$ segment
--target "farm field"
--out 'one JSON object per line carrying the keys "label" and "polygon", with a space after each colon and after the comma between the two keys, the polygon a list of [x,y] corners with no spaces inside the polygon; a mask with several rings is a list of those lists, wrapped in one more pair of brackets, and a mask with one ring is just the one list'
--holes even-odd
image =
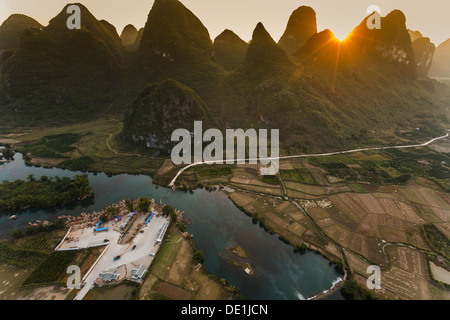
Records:
{"label": "farm field", "polygon": [[[436,252],[445,256],[448,251],[448,239],[450,220],[450,199],[445,189],[446,179],[434,179],[424,171],[420,171],[412,161],[420,154],[432,161],[441,157],[436,153],[432,153],[428,149],[409,153],[360,152],[356,154],[318,158],[311,161],[310,165],[291,161],[285,166],[281,160],[280,167],[298,173],[298,170],[308,170],[317,182],[322,175],[327,178],[326,183],[305,184],[305,178],[280,172],[287,196],[299,204],[303,211],[293,206],[290,202],[274,196],[273,193],[264,194],[243,183],[236,191],[228,195],[245,213],[260,221],[261,225],[294,245],[305,243],[331,257],[341,257],[330,239],[344,248],[351,272],[356,272],[354,277],[363,287],[367,278],[366,270],[369,265],[375,264],[382,267],[382,276],[385,280],[384,285],[377,293],[380,297],[398,299],[449,299],[449,291],[433,284],[427,270],[427,260],[425,252]],[[405,167],[392,162],[392,154],[407,159],[408,167],[417,169],[415,173],[408,176],[408,180],[396,179],[406,173],[400,169]],[[248,176],[246,182],[254,181],[258,178]],[[369,171],[373,176],[369,179],[360,179],[368,176]],[[339,179],[329,179],[332,173]],[[273,180],[274,186],[280,182]]]}
{"label": "farm field", "polygon": [[61,285],[65,284],[69,275],[65,272],[70,265],[76,265],[80,267],[82,277],[89,269],[104,249],[105,248],[99,247],[97,248],[92,248],[73,251],[54,251],[35,269],[31,273],[21,286],[26,287],[30,287],[43,286],[52,284]]}
{"label": "farm field", "polygon": [[108,119],[54,128],[44,128],[22,129],[20,133],[13,132],[6,134],[0,134],[0,140],[8,138],[15,140],[13,147],[17,150],[27,155],[25,159],[34,165],[51,167],[56,166],[67,169],[86,171],[96,171],[111,174],[129,173],[142,174],[155,174],[164,162],[163,158],[155,158],[145,153],[141,154],[139,150],[125,150],[117,136],[121,133],[121,121],[114,119]]}
{"label": "farm field", "polygon": [[70,291],[64,286],[69,276],[66,272],[68,266],[74,264],[80,266],[82,276],[86,273],[97,258],[102,253],[103,248],[93,248],[77,251],[58,252],[53,250],[61,240],[66,231],[64,230],[58,230],[47,233],[41,233],[17,239],[6,240],[2,240],[0,244],[2,248],[0,257],[3,264],[2,269],[6,275],[12,272],[14,281],[8,281],[4,283],[5,287],[0,294],[0,299],[2,296],[11,299],[30,300],[37,299],[43,300],[60,299],[64,299]]}
{"label": "farm field", "polygon": [[194,251],[190,243],[176,228],[172,228],[168,233],[168,238],[171,242],[165,242],[159,250],[140,289],[139,298],[142,300],[158,300],[162,299],[183,300],[197,299],[202,300],[222,300],[230,297],[230,288],[226,287],[217,280],[206,273],[198,262],[194,262]]}

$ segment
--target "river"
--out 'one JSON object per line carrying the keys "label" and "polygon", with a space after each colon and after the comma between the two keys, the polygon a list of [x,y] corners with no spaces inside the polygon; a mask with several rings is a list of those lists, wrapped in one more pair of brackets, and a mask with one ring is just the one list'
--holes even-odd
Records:
{"label": "river", "polygon": [[[252,223],[252,219],[241,212],[228,198],[225,192],[219,191],[210,192],[200,189],[191,192],[177,191],[173,192],[167,188],[162,188],[153,184],[150,176],[121,174],[112,177],[102,173],[89,173],[90,183],[95,196],[90,199],[61,208],[55,208],[43,210],[28,210],[20,212],[0,212],[0,238],[8,237],[11,231],[17,228],[23,228],[36,220],[53,221],[60,215],[66,214],[78,216],[83,212],[99,211],[112,204],[126,198],[146,196],[170,205],[185,212],[185,216],[192,220],[187,229],[192,234],[197,248],[203,250],[205,255],[204,266],[213,274],[226,279],[241,290],[246,299],[255,300],[282,300],[307,299],[329,289],[340,277],[328,260],[320,255],[310,252],[303,254],[293,253],[293,248],[279,240],[276,235],[271,235],[258,226]],[[18,152],[10,163],[0,164],[0,181],[9,180],[26,179],[30,173],[39,179],[43,174],[52,177],[57,175],[71,177],[78,173],[67,170],[26,166],[21,156]],[[227,260],[226,247],[238,244],[247,252],[254,276],[249,276],[240,268],[233,265]],[[328,299],[343,299],[339,292],[332,294]],[[18,216],[16,220],[7,220],[12,213]]]}

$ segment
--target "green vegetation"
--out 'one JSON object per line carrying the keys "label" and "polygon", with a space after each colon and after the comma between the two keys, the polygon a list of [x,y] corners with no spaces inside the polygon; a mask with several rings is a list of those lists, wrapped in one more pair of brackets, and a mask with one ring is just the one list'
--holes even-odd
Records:
{"label": "green vegetation", "polygon": [[24,236],[24,232],[23,231],[19,229],[16,229],[11,232],[11,237],[14,239],[22,238]]}
{"label": "green vegetation", "polygon": [[75,171],[88,171],[91,165],[95,164],[96,163],[94,159],[89,156],[85,156],[78,158],[74,159],[66,160],[59,164],[58,167],[65,168]]}
{"label": "green vegetation", "polygon": [[[213,47],[208,30],[194,14],[179,1],[169,1],[158,1],[153,5],[146,23],[139,50],[140,54],[136,62],[133,78],[139,73],[140,79],[144,84],[148,84],[150,79],[155,82],[167,79],[173,79],[190,87],[196,92],[209,104],[213,101],[220,101],[220,95],[217,91],[217,85],[227,73],[215,63]],[[144,67],[150,65],[159,67],[146,68],[143,74]]]}
{"label": "green vegetation", "polygon": [[[83,17],[83,28],[79,30],[67,30],[66,25],[66,14],[65,9],[53,19],[46,28],[38,29],[28,29],[21,34],[21,40],[14,52],[3,64],[2,75],[11,89],[8,94],[9,99],[1,97],[2,113],[2,122],[14,121],[16,125],[25,125],[58,124],[95,118],[103,111],[110,106],[117,94],[115,87],[118,81],[117,74],[118,62],[123,59],[122,54],[123,48],[117,33],[103,23],[94,18],[84,6],[80,5]],[[85,76],[85,71],[89,69],[89,77]],[[104,93],[99,97],[99,91]]]}
{"label": "green vegetation", "polygon": [[54,252],[43,261],[28,277],[24,282],[22,286],[30,286],[48,284],[57,282],[70,264],[72,260],[76,257],[77,253],[76,251],[66,251],[62,252],[56,251],[58,252]]}
{"label": "green vegetation", "polygon": [[100,218],[101,221],[108,221],[112,218],[120,214],[120,210],[119,208],[114,206],[111,206],[106,208],[105,212]]}
{"label": "green vegetation", "polygon": [[110,216],[104,213],[105,214],[102,214],[99,218],[100,221],[102,222],[106,222],[110,220]]}
{"label": "green vegetation", "polygon": [[57,175],[54,179],[43,176],[38,181],[31,174],[28,178],[28,181],[18,180],[13,182],[5,181],[0,184],[0,208],[7,210],[17,210],[27,208],[45,208],[53,206],[64,205],[82,198],[90,194],[91,191],[87,174],[77,175],[73,178],[65,177],[61,178]]}
{"label": "green vegetation", "polygon": [[267,232],[273,233],[273,232],[267,224],[264,217],[260,217],[258,221],[259,222],[259,226],[265,230]]}
{"label": "green vegetation", "polygon": [[63,133],[65,134],[51,135],[42,137],[40,141],[28,144],[24,146],[24,151],[31,154],[36,157],[49,158],[65,158],[62,154],[75,150],[71,145],[76,143],[81,139],[81,135],[76,133]]}
{"label": "green vegetation", "polygon": [[299,245],[294,245],[294,251],[295,253],[300,252],[302,254],[304,254],[308,248],[308,246],[303,242]]}
{"label": "green vegetation", "polygon": [[163,215],[166,216],[166,217],[175,213],[175,209],[169,205],[165,205],[162,210]]}
{"label": "green vegetation", "polygon": [[216,60],[218,64],[228,71],[232,71],[239,67],[244,60],[248,44],[240,38],[233,32],[229,30],[226,30],[214,39],[214,49],[216,56]]}
{"label": "green vegetation", "polygon": [[278,176],[274,175],[264,175],[262,178],[263,182],[274,185],[279,185],[280,183]]}
{"label": "green vegetation", "polygon": [[[120,139],[118,135],[121,131],[121,121],[113,119],[102,119],[102,120],[72,125],[67,125],[60,127],[34,128],[15,138],[21,142],[14,145],[16,151],[23,153],[23,157],[27,165],[56,167],[66,169],[78,171],[101,172],[105,173],[109,175],[126,173],[129,174],[139,174],[154,175],[164,162],[163,158],[155,158],[148,154],[144,147],[130,150],[130,146]],[[73,147],[76,149],[60,155],[66,158],[41,158],[34,156],[31,152],[27,152],[26,148],[28,144],[40,143],[45,136],[52,136],[69,134],[74,132],[80,136],[80,141],[68,147]],[[40,144],[39,149],[45,149],[44,145]],[[1,138],[8,139],[8,137],[0,135]],[[51,150],[52,153],[59,154]]]}
{"label": "green vegetation", "polygon": [[332,262],[330,260],[330,264],[334,264],[335,269],[339,274],[344,275],[345,273],[344,267],[344,263],[342,261],[338,261]]}
{"label": "green vegetation", "polygon": [[431,137],[435,137],[442,133],[441,131],[435,127],[427,125],[427,119],[433,119],[434,115],[429,112],[418,112],[415,116],[420,119],[424,119],[424,126],[421,125],[413,130],[407,131],[401,131],[399,130],[395,132],[397,136],[411,141],[415,141],[419,142],[421,141],[425,141]]}
{"label": "green vegetation", "polygon": [[240,245],[236,245],[233,247],[228,249],[231,251],[231,252],[239,257],[246,259],[248,258],[248,254],[245,251]]}
{"label": "green vegetation", "polygon": [[356,281],[352,280],[346,280],[342,291],[343,296],[350,300],[378,300],[371,292],[357,283]]}
{"label": "green vegetation", "polygon": [[139,197],[137,208],[137,211],[145,213],[149,211],[150,210],[151,200],[147,197]]}
{"label": "green vegetation", "polygon": [[432,262],[437,265],[439,266],[439,264],[437,261],[437,255],[434,253],[430,253],[426,255],[427,263],[427,270],[429,278],[433,284],[437,286],[445,289],[450,290],[450,284],[437,280],[436,280],[432,270],[431,271],[431,267],[430,263]]}
{"label": "green vegetation", "polygon": [[302,183],[307,184],[314,184],[316,183],[314,178],[308,169],[302,168],[303,169],[284,170],[280,170],[280,172],[282,180],[286,181],[290,181]]}
{"label": "green vegetation", "polygon": [[22,14],[14,14],[9,17],[3,23],[0,27],[0,51],[15,48],[18,44],[20,40],[20,36],[23,31],[29,28],[42,28],[43,26],[38,22],[32,18]]}
{"label": "green vegetation", "polygon": [[107,207],[105,211],[106,211],[106,213],[112,216],[118,215],[120,213],[120,209],[119,208],[114,206],[109,206],[111,207]]}
{"label": "green vegetation", "polygon": [[[53,252],[57,245],[60,243],[63,236],[66,231],[65,229],[57,229],[53,231],[43,232],[33,232],[30,234],[26,234],[20,238],[13,238],[10,240],[8,240],[11,245],[18,249],[32,250],[41,252],[49,254]],[[43,230],[38,227],[29,227],[33,228],[37,230]]]}
{"label": "green vegetation", "polygon": [[127,208],[129,212],[134,212],[135,208],[134,198],[130,198],[132,199],[125,199],[125,205]]}
{"label": "green vegetation", "polygon": [[10,145],[6,144],[8,145],[5,145],[5,148],[1,149],[0,148],[0,152],[1,156],[0,155],[0,160],[2,160],[2,158],[6,160],[13,160],[14,154],[14,150],[11,149]]}
{"label": "green vegetation", "polygon": [[422,228],[425,238],[432,249],[447,259],[450,259],[450,240],[433,224],[424,224]]}
{"label": "green vegetation", "polygon": [[131,292],[130,300],[139,300],[139,288],[138,286],[134,286]]}
{"label": "green vegetation", "polygon": [[232,171],[230,167],[210,166],[197,166],[199,167],[194,167],[194,171],[199,174],[205,176],[211,177],[215,177],[224,176],[232,174]]}
{"label": "green vegetation", "polygon": [[204,130],[212,126],[208,108],[206,104],[197,93],[185,85],[175,80],[170,79],[155,84],[149,85],[143,89],[139,95],[127,108],[123,123],[123,127],[122,138],[130,144],[141,145],[147,146],[152,149],[158,154],[162,152],[169,154],[171,147],[175,145],[171,140],[172,135],[175,130],[181,128],[185,128],[193,133],[194,125],[194,121],[202,121]]}
{"label": "green vegetation", "polygon": [[238,287],[233,287],[233,300],[245,300],[245,299],[244,295],[243,295]]}
{"label": "green vegetation", "polygon": [[350,156],[341,155],[337,156],[314,158],[310,160],[312,164],[326,169],[328,175],[338,178],[341,181],[348,182],[357,192],[363,192],[362,188],[353,182],[366,182],[379,185],[398,184],[405,184],[409,182],[412,176],[420,176],[434,181],[445,190],[450,190],[450,168],[446,165],[450,160],[449,155],[426,148],[421,148],[404,150],[396,149],[387,149],[382,152],[366,152],[361,155],[357,155],[353,154]]}
{"label": "green vegetation", "polygon": [[186,230],[186,226],[183,222],[179,221],[181,222],[178,222],[177,227],[178,225],[178,229],[182,232],[185,232]]}
{"label": "green vegetation", "polygon": [[60,230],[65,228],[65,220],[63,219],[58,219],[53,223],[51,223],[47,225],[40,223],[36,226],[27,226],[24,231],[20,229],[16,229],[11,232],[11,237],[15,239],[23,238],[26,234],[26,236],[34,235],[42,233],[49,233],[56,230]]}
{"label": "green vegetation", "polygon": [[193,256],[194,262],[198,263],[202,263],[204,259],[204,252],[201,250],[197,250],[195,247],[194,250],[194,254]]}
{"label": "green vegetation", "polygon": [[169,205],[165,205],[162,210],[162,214],[167,217],[170,216],[170,222],[171,224],[175,224],[176,223],[178,219],[175,209]]}
{"label": "green vegetation", "polygon": [[[384,151],[391,157],[391,160],[383,163],[385,166],[395,168],[396,170],[404,175],[418,175],[434,181],[446,191],[450,190],[450,170],[446,163],[450,163],[450,159],[449,154],[437,152],[427,148],[422,149],[413,149],[405,151],[405,150],[392,149]],[[396,178],[401,180],[401,177]]]}
{"label": "green vegetation", "polygon": [[39,225],[36,227],[30,226],[26,227],[25,232],[19,229],[12,232],[12,234],[19,235],[9,240],[4,240],[0,241],[0,262],[7,263],[19,267],[37,267],[41,262],[45,260],[47,256],[54,252],[54,249],[60,242],[64,232],[60,227],[64,226],[64,222],[55,222],[54,224],[47,226]]}
{"label": "green vegetation", "polygon": [[39,251],[27,249],[18,248],[14,246],[8,241],[0,241],[0,261],[20,267],[34,267],[40,264],[44,260],[46,259],[47,255],[46,253]]}

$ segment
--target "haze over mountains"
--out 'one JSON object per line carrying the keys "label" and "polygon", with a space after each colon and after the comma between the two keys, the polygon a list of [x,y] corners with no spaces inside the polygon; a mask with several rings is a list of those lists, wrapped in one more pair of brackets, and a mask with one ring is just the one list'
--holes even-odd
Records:
{"label": "haze over mountains", "polygon": [[436,47],[430,40],[428,37],[423,37],[421,33],[417,31],[413,31],[409,30],[409,35],[410,35],[413,48],[414,55],[416,60],[416,66],[419,77],[426,77],[428,74],[433,63],[433,60]]}
{"label": "haze over mountains", "polygon": [[[279,128],[284,149],[294,152],[308,144],[311,150],[333,149],[361,143],[362,139],[369,139],[378,130],[416,126],[424,122],[434,126],[445,117],[446,105],[438,93],[446,88],[425,78],[428,73],[445,72],[450,61],[446,44],[437,48],[434,61],[430,63],[435,48],[426,37],[408,32],[405,17],[401,11],[395,10],[382,19],[382,30],[369,30],[364,19],[343,43],[337,40],[329,29],[317,33],[316,14],[312,8],[303,6],[294,11],[287,23],[286,31],[277,43],[260,22],[255,28],[249,45],[228,29],[212,41],[208,31],[199,19],[178,0],[155,0],[144,29],[138,30],[130,24],[120,34],[109,22],[97,20],[82,4],[82,30],[68,30],[65,25],[68,17],[64,9],[45,27],[31,23],[32,19],[23,16],[11,27],[0,27],[0,110],[2,123],[20,125],[54,125],[91,120],[100,117],[113,115],[123,117],[127,128],[124,139],[130,143],[142,143],[158,150],[166,150],[166,132],[155,140],[156,121],[149,121],[148,127],[141,121],[165,110],[164,126],[171,128],[170,122],[184,128],[191,128],[193,119],[173,110],[200,110],[209,123],[219,128]],[[15,38],[7,34],[21,34],[20,42],[3,40]],[[26,20],[30,27],[21,27]]]}
{"label": "haze over mountains", "polygon": [[433,62],[431,69],[429,73],[429,76],[450,78],[450,39],[449,39],[438,46],[436,50]]}

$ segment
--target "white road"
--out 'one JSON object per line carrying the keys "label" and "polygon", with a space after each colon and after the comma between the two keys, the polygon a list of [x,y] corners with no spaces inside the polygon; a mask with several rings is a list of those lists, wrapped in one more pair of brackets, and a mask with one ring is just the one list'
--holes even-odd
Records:
{"label": "white road", "polygon": [[[316,157],[336,155],[343,154],[374,150],[400,149],[410,148],[414,148],[427,146],[435,141],[443,139],[449,137],[449,132],[446,135],[434,138],[424,143],[420,144],[399,146],[376,147],[355,149],[343,151],[334,152],[317,154],[305,154],[288,156],[274,157],[259,158],[239,159],[234,160],[234,162],[244,161],[277,160],[288,159],[301,158]],[[202,161],[204,162],[199,162],[188,165],[180,170],[170,183],[168,187],[175,188],[175,183],[179,176],[185,171],[192,167],[199,165],[208,164],[213,164],[217,161]]]}

